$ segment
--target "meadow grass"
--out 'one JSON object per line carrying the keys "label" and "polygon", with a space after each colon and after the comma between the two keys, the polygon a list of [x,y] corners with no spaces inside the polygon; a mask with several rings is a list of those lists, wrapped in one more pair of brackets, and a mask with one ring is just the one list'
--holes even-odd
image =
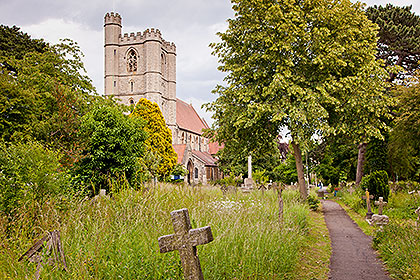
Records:
{"label": "meadow grass", "polygon": [[[307,205],[299,203],[298,191],[288,190],[283,193],[284,205],[284,221],[281,225],[278,220],[277,195],[273,190],[263,193],[256,191],[246,194],[240,192],[224,194],[217,188],[177,186],[159,184],[138,190],[127,188],[111,196],[99,197],[93,199],[72,197],[48,199],[41,206],[34,202],[18,210],[19,215],[8,225],[3,218],[0,228],[0,279],[23,279],[32,277],[36,269],[35,264],[16,261],[33,243],[47,232],[56,229],[60,230],[63,248],[66,255],[68,272],[45,265],[41,274],[42,279],[183,279],[179,256],[176,251],[160,255],[157,240],[159,236],[173,233],[170,211],[188,207],[193,228],[210,225],[215,241],[197,248],[205,279],[303,279],[298,272],[305,270],[306,275],[316,275],[317,270],[328,261],[328,247],[317,239],[318,234],[326,229],[320,220],[320,214],[311,214]],[[327,268],[318,273],[320,278],[313,279],[326,279]],[[308,258],[315,249],[318,258],[312,259]]]}

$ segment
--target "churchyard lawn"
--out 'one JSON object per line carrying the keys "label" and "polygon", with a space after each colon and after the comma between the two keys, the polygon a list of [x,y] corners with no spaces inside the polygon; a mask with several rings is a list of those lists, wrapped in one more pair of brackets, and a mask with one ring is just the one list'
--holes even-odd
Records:
{"label": "churchyard lawn", "polygon": [[170,212],[184,208],[188,209],[192,229],[210,226],[214,240],[197,248],[204,279],[327,279],[330,250],[330,243],[327,230],[321,212],[312,212],[307,205],[298,202],[299,192],[292,190],[283,191],[284,211],[284,222],[280,224],[278,218],[278,206],[277,195],[275,191],[260,192],[256,191],[246,194],[240,192],[223,194],[220,189],[208,187],[183,187],[163,184],[141,190],[126,189],[110,196],[97,197],[92,199],[71,196],[52,199],[39,206],[35,202],[20,209],[16,219],[6,228],[4,220],[0,224],[1,243],[0,250],[0,279],[22,279],[33,277],[36,271],[36,265],[25,261],[18,262],[19,257],[48,231],[59,230],[68,268],[67,272],[49,265],[44,265],[41,270],[41,279],[182,279],[181,263],[178,251],[174,251],[163,254],[159,252],[158,237],[174,233]]}

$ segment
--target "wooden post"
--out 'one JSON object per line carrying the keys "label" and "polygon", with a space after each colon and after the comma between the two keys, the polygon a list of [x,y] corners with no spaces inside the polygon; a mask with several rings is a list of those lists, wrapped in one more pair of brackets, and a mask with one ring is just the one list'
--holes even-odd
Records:
{"label": "wooden post", "polygon": [[160,251],[162,253],[178,250],[180,255],[185,280],[204,280],[197,252],[196,246],[206,244],[214,240],[213,238],[210,226],[208,226],[196,229],[192,229],[187,208],[171,212],[172,220],[175,233],[170,235],[161,236],[158,240]]}
{"label": "wooden post", "polygon": [[52,253],[53,257],[48,260],[50,264],[58,264],[61,262],[63,266],[63,270],[67,271],[67,267],[64,252],[61,245],[61,240],[59,230],[55,230],[50,232],[38,241],[26,252],[17,260],[21,261],[26,257],[29,262],[37,263],[37,270],[34,276],[35,279],[39,279],[40,275],[40,271],[43,263],[46,263],[46,261],[41,253],[45,247],[47,248],[45,252],[48,255]]}
{"label": "wooden post", "polygon": [[279,213],[279,220],[280,224],[282,224],[284,219],[283,216],[283,206],[282,193],[283,187],[281,183],[280,184],[276,183],[273,183],[273,189],[275,189],[276,190],[278,195]]}

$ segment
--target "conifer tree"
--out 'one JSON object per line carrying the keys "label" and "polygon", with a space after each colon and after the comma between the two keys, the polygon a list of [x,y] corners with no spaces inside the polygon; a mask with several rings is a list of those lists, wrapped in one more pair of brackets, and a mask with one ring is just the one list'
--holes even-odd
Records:
{"label": "conifer tree", "polygon": [[407,75],[412,75],[416,69],[420,69],[420,16],[414,14],[411,10],[413,6],[398,7],[388,3],[385,7],[381,6],[375,6],[367,8],[366,13],[369,19],[379,25],[378,42],[378,52],[377,57],[381,59],[385,60],[387,66],[397,65],[402,67],[407,74],[391,72],[389,80],[391,82],[396,79],[402,79]]}
{"label": "conifer tree", "polygon": [[168,176],[177,162],[177,155],[172,146],[172,135],[171,130],[167,127],[161,111],[157,104],[143,98],[142,97],[136,105],[130,116],[138,116],[145,120],[145,124],[144,129],[148,135],[148,137],[145,142],[146,147],[157,159],[159,163],[156,171],[161,180],[166,176]]}

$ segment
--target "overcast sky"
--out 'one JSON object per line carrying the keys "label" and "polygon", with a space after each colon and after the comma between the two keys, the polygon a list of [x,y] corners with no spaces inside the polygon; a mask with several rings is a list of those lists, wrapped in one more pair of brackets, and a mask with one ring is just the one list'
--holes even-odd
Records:
{"label": "overcast sky", "polygon": [[[56,43],[62,38],[70,38],[79,44],[85,56],[83,60],[89,77],[91,78],[99,94],[103,93],[104,64],[103,59],[103,19],[106,12],[117,11],[122,17],[123,33],[142,32],[148,28],[155,28],[160,29],[164,40],[176,43],[177,48],[177,97],[193,104],[196,109],[211,124],[210,114],[203,112],[200,108],[202,104],[213,100],[217,97],[210,92],[217,84],[222,82],[223,76],[217,69],[217,59],[211,55],[211,49],[208,47],[209,43],[217,41],[216,32],[225,30],[227,26],[226,19],[233,17],[230,0],[71,0],[0,0],[0,23],[9,26],[16,25],[33,38],[44,38],[47,42]],[[398,0],[392,1],[370,0],[366,2],[368,6],[390,3],[400,6],[412,5],[415,13],[420,15],[420,0]]]}

